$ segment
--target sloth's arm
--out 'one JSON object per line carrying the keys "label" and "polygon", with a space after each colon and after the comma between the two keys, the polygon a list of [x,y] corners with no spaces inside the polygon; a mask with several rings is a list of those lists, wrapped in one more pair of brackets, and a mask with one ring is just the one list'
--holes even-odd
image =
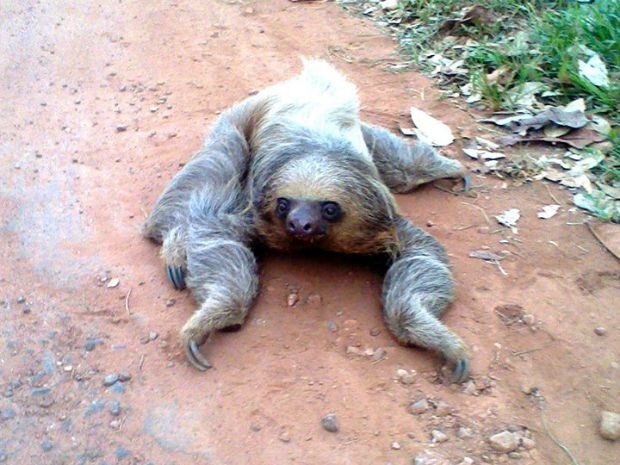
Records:
{"label": "sloth's arm", "polygon": [[211,332],[240,325],[244,321],[258,288],[256,260],[249,246],[254,234],[253,220],[248,208],[249,200],[245,183],[250,153],[244,130],[249,117],[243,103],[223,114],[215,124],[203,147],[173,179],[160,197],[144,228],[147,237],[162,243],[161,255],[169,278],[177,289],[188,286],[199,306],[180,333],[189,362],[201,371],[210,367],[209,363],[199,352],[198,347],[205,342]]}
{"label": "sloth's arm", "polygon": [[392,263],[386,274],[383,289],[384,316],[388,327],[401,343],[427,348],[442,354],[454,366],[453,381],[462,382],[468,377],[469,367],[469,358],[467,348],[460,338],[453,333],[438,319],[448,305],[454,298],[454,284],[445,250],[434,237],[417,228],[407,220],[401,217],[397,221],[397,239],[391,251]]}
{"label": "sloth's arm", "polygon": [[362,123],[362,131],[365,143],[384,182],[393,192],[405,193],[424,183],[443,178],[464,178],[466,190],[469,185],[465,169],[458,161],[441,156],[428,144],[421,142],[409,144],[382,127]]}

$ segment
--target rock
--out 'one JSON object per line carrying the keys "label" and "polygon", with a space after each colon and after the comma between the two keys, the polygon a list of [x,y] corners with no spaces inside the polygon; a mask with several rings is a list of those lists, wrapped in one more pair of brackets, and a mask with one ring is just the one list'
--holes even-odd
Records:
{"label": "rock", "polygon": [[419,414],[423,413],[428,410],[429,406],[428,401],[425,399],[421,399],[417,401],[412,403],[408,406],[408,409],[409,413],[414,414]]}
{"label": "rock", "polygon": [[437,443],[441,443],[445,442],[449,440],[448,436],[446,434],[439,430],[434,430],[431,432],[432,442]]}
{"label": "rock", "polygon": [[321,426],[327,431],[332,432],[334,433],[339,431],[339,423],[335,414],[331,413],[324,416],[321,420]]}
{"label": "rock", "polygon": [[380,2],[380,5],[382,9],[387,10],[393,10],[397,8],[398,6],[398,0],[385,0]]}
{"label": "rock", "polygon": [[531,450],[535,448],[536,444],[534,440],[530,438],[525,437],[521,437],[521,445],[524,449],[529,450]]}
{"label": "rock", "polygon": [[377,327],[375,327],[370,330],[369,334],[374,337],[378,336],[381,332],[381,329]]}
{"label": "rock", "polygon": [[93,351],[98,345],[102,345],[103,341],[101,339],[93,338],[89,338],[91,339],[87,339],[84,345],[84,349],[87,351]]}
{"label": "rock", "polygon": [[443,465],[447,463],[444,457],[433,451],[425,450],[425,451],[415,456],[412,462],[413,465]]}
{"label": "rock", "polygon": [[385,358],[386,354],[385,350],[382,348],[380,347],[376,349],[372,355],[372,357],[373,361],[379,361]]}
{"label": "rock", "polygon": [[113,385],[119,381],[119,375],[114,373],[105,376],[103,381],[103,385],[107,387],[111,386]]}
{"label": "rock", "polygon": [[522,458],[522,454],[518,452],[514,451],[512,452],[510,452],[507,454],[509,458],[514,459],[520,459]]}
{"label": "rock", "polygon": [[505,453],[513,451],[517,449],[519,445],[519,437],[515,434],[509,431],[504,431],[494,435],[489,438],[489,443],[493,449],[499,452],[505,452]]}
{"label": "rock", "polygon": [[121,406],[119,401],[118,400],[114,400],[110,402],[109,410],[112,416],[117,416],[120,414],[121,410]]}
{"label": "rock", "polygon": [[536,320],[534,315],[527,313],[522,316],[522,320],[525,324],[529,326],[533,326],[535,324]]}
{"label": "rock", "polygon": [[446,416],[451,414],[452,413],[452,409],[446,402],[440,401],[435,405],[435,414],[438,416]]}
{"label": "rock", "polygon": [[347,354],[352,355],[362,355],[362,352],[360,348],[355,346],[347,346],[346,351]]}
{"label": "rock", "polygon": [[121,382],[126,382],[132,379],[132,375],[126,372],[122,372],[118,374],[118,377]]}
{"label": "rock", "polygon": [[603,327],[597,327],[594,329],[594,333],[599,336],[603,336],[606,335],[607,332],[605,328]]}
{"label": "rock", "polygon": [[397,371],[397,375],[399,382],[405,385],[409,385],[414,383],[415,381],[415,376],[414,378],[415,371],[412,370],[410,373],[409,371],[402,369],[398,369]]}
{"label": "rock", "polygon": [[101,399],[94,399],[89,406],[84,414],[84,417],[87,418],[94,414],[99,412],[103,410],[105,407],[105,401]]}
{"label": "rock", "polygon": [[463,384],[463,393],[468,395],[477,396],[479,395],[479,392],[475,383],[473,380],[470,380]]}
{"label": "rock", "polygon": [[153,341],[157,339],[158,337],[158,333],[154,331],[150,331],[148,337],[149,341]]}
{"label": "rock", "polygon": [[10,408],[3,409],[0,413],[0,420],[5,421],[13,418],[17,415],[16,414],[15,410],[9,407]]}
{"label": "rock", "polygon": [[171,307],[175,305],[176,301],[175,299],[171,298],[166,301],[166,307]]}
{"label": "rock", "polygon": [[606,439],[614,441],[620,439],[620,414],[615,412],[607,411],[602,411],[601,414],[600,430],[599,431],[601,436]]}
{"label": "rock", "polygon": [[17,299],[17,303],[22,304],[26,302],[26,301],[25,297],[21,296],[20,295]]}
{"label": "rock", "polygon": [[327,323],[327,327],[330,332],[337,332],[338,330],[338,326],[334,321],[330,320]]}
{"label": "rock", "polygon": [[111,428],[116,430],[120,428],[121,423],[122,422],[116,419],[110,422],[109,425]]}
{"label": "rock", "polygon": [[394,441],[391,445],[391,449],[396,450],[400,450],[401,448],[400,444],[398,442]]}
{"label": "rock", "polygon": [[284,432],[281,432],[278,438],[281,441],[285,443],[289,443],[291,439],[289,433],[286,431],[282,431]]}
{"label": "rock", "polygon": [[474,460],[472,458],[468,457],[464,457],[463,460],[457,465],[472,465],[474,464]]}
{"label": "rock", "polygon": [[51,390],[50,388],[44,387],[41,387],[37,388],[33,388],[31,391],[31,395],[34,396],[46,396],[50,394]]}
{"label": "rock", "polygon": [[120,279],[118,278],[113,278],[109,280],[106,286],[108,288],[113,288],[117,287],[120,283]]}
{"label": "rock", "polygon": [[118,382],[109,387],[109,389],[111,392],[120,394],[124,393],[126,389],[125,388],[124,384],[122,382]]}
{"label": "rock", "polygon": [[299,295],[296,293],[292,293],[288,295],[287,299],[287,303],[289,307],[293,307],[299,300]]}
{"label": "rock", "polygon": [[461,439],[468,439],[473,437],[474,436],[473,431],[469,428],[461,426],[457,430],[457,437]]}
{"label": "rock", "polygon": [[123,447],[118,447],[115,452],[115,455],[118,461],[122,460],[130,455],[130,451]]}
{"label": "rock", "polygon": [[54,446],[54,444],[50,441],[46,439],[41,443],[41,447],[44,452],[48,452],[52,450]]}

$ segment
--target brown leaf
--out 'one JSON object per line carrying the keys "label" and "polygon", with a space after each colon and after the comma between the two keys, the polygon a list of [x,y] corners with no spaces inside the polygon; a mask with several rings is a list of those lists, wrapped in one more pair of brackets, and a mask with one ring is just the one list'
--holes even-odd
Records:
{"label": "brown leaf", "polygon": [[529,136],[511,135],[499,138],[498,142],[502,145],[509,146],[519,143],[534,142],[561,143],[580,149],[584,148],[593,143],[602,141],[606,139],[605,136],[593,130],[585,128],[582,128],[560,137],[546,137],[543,133],[539,132],[533,133]]}

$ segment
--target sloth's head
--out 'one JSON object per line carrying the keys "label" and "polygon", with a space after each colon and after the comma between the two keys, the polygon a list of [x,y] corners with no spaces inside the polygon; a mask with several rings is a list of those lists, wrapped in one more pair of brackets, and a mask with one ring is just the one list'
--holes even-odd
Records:
{"label": "sloth's head", "polygon": [[270,163],[260,163],[261,171],[253,173],[253,192],[258,231],[271,247],[287,250],[312,246],[332,251],[347,253],[375,253],[394,233],[395,204],[391,195],[380,179],[373,164],[355,151],[351,145],[341,140],[319,140],[314,136],[309,138],[297,137],[257,155],[269,159]]}

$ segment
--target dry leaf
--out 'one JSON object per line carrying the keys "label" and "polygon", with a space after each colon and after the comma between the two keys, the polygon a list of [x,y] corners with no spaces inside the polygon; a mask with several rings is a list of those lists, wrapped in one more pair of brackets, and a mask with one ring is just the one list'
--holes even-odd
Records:
{"label": "dry leaf", "polygon": [[447,125],[424,112],[414,107],[411,107],[411,118],[417,129],[416,133],[421,140],[435,146],[445,146],[451,144],[454,140],[451,129]]}
{"label": "dry leaf", "polygon": [[552,205],[547,205],[543,206],[542,211],[538,212],[537,214],[538,218],[544,219],[548,219],[556,215],[560,207],[560,205],[554,204],[550,204]]}

